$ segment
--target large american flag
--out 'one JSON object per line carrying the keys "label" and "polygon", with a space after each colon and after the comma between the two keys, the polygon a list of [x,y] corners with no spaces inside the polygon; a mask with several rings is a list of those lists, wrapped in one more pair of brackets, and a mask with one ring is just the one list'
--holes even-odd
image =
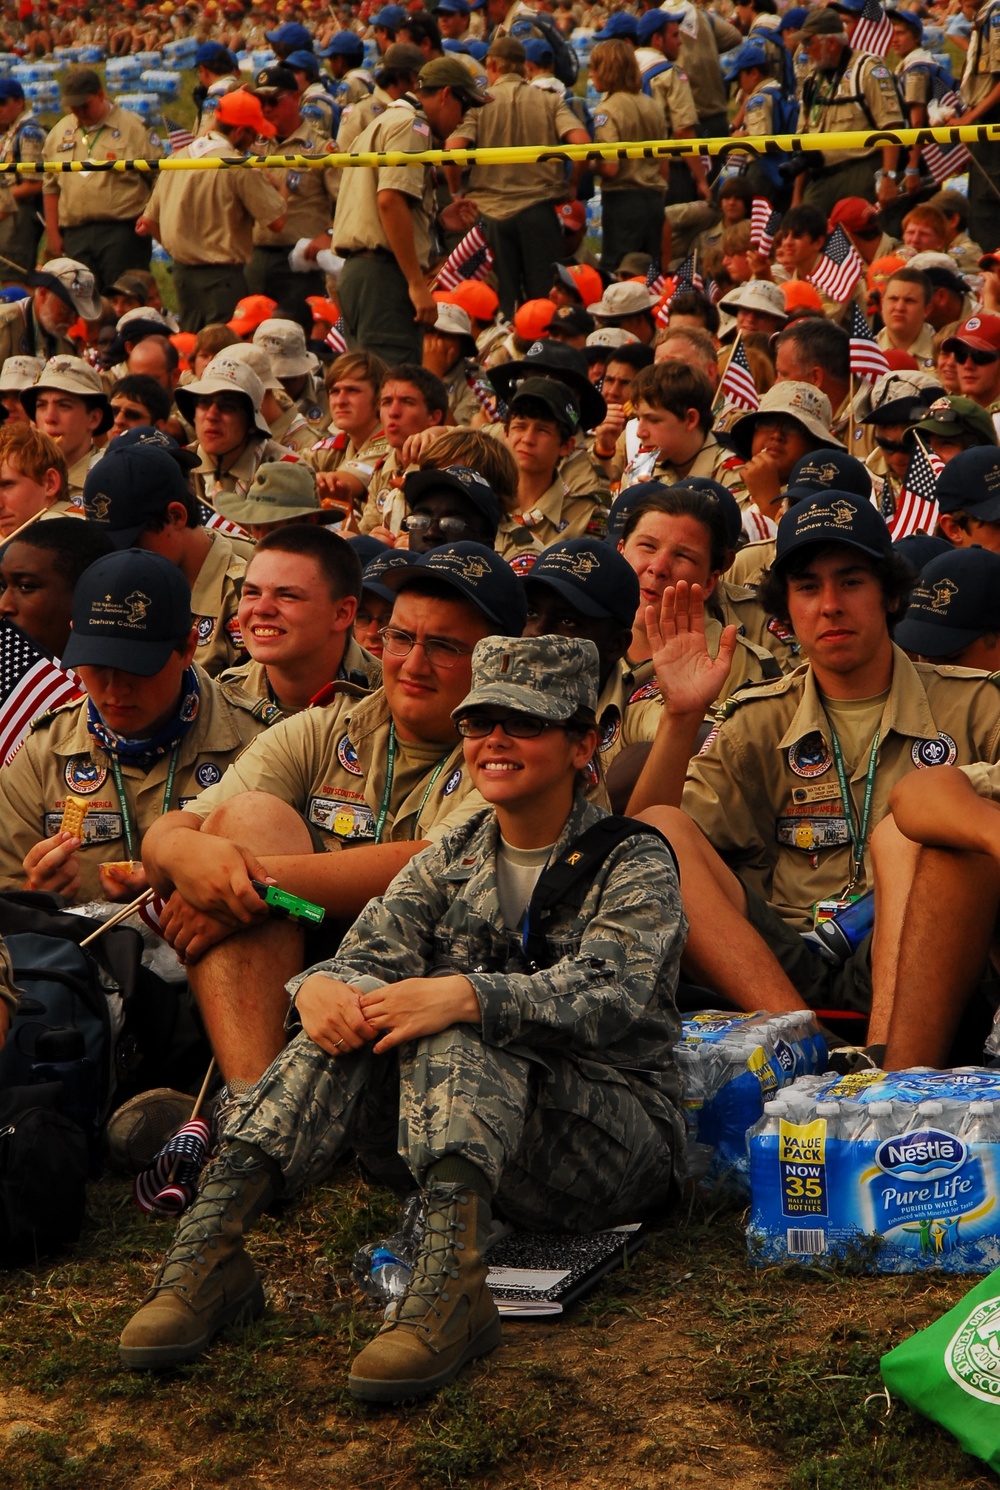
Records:
{"label": "large american flag", "polygon": [[450,291],[464,281],[481,279],[493,268],[494,256],[482,229],[482,223],[476,223],[459,243],[442,265],[436,277],[436,289]]}
{"label": "large american flag", "polygon": [[848,324],[850,342],[850,371],[853,376],[875,381],[889,371],[888,362],[856,302],[851,301]]}
{"label": "large american flag", "polygon": [[934,495],[937,478],[945,464],[933,452],[926,449],[917,436],[916,445],[903,480],[893,516],[889,523],[890,534],[894,543],[917,532],[933,534],[938,521],[939,507]]}
{"label": "large american flag", "polygon": [[[922,158],[936,184],[940,186],[952,176],[962,174],[971,163],[971,155],[965,146],[959,143],[949,147],[932,142],[922,148]],[[952,118],[959,119],[965,112],[965,106],[959,95],[937,74],[932,85],[932,102],[938,104],[939,118],[947,112]]]}
{"label": "large american flag", "polygon": [[83,691],[75,674],[58,666],[41,652],[30,639],[6,618],[0,621],[0,764],[6,765],[25,738],[32,721],[47,710],[81,696]]}
{"label": "large american flag", "polygon": [[864,272],[864,263],[839,223],[827,239],[822,255],[816,268],[808,278],[819,289],[828,295],[831,300],[842,302],[847,300]]}
{"label": "large american flag", "polygon": [[883,58],[891,48],[893,36],[892,24],[878,0],[866,0],[860,19],[851,37],[851,48],[856,51],[871,53]]}
{"label": "large american flag", "polygon": [[751,247],[764,256],[769,255],[783,215],[778,209],[773,209],[769,201],[762,197],[755,197],[752,203],[750,241]]}
{"label": "large american flag", "polygon": [[739,341],[730,358],[719,389],[724,405],[737,406],[751,412],[758,410],[760,400],[743,343]]}

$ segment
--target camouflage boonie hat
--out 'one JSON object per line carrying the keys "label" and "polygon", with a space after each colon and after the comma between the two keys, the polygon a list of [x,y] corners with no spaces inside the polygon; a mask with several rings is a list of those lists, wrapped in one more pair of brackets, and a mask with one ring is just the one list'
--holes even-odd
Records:
{"label": "camouflage boonie hat", "polygon": [[581,713],[594,716],[598,700],[599,654],[592,640],[554,635],[529,638],[487,637],[476,644],[472,659],[472,689],[451,717],[458,719],[471,710],[483,707],[501,707],[559,724]]}

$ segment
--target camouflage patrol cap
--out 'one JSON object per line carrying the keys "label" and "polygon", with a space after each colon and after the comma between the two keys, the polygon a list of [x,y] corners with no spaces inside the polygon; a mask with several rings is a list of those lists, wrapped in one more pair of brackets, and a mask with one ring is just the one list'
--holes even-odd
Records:
{"label": "camouflage patrol cap", "polygon": [[458,719],[473,709],[496,706],[559,724],[581,714],[594,717],[598,700],[599,656],[596,645],[588,639],[551,635],[528,638],[487,637],[476,644],[472,659],[472,686],[469,694],[451,716]]}

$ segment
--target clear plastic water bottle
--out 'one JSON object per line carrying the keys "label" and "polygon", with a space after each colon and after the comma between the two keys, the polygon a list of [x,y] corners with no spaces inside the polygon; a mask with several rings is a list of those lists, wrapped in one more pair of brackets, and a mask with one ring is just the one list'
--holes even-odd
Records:
{"label": "clear plastic water bottle", "polygon": [[396,1232],[390,1237],[366,1244],[356,1254],[352,1263],[352,1272],[361,1291],[380,1307],[404,1296],[409,1286],[416,1254],[423,1236],[422,1195],[416,1191],[406,1201],[400,1214]]}

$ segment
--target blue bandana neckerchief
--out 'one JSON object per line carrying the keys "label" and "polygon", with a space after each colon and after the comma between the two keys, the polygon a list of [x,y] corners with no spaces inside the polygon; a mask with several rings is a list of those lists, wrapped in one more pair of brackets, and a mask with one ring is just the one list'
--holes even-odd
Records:
{"label": "blue bandana neckerchief", "polygon": [[200,702],[200,690],[194,666],[186,669],[182,679],[181,702],[177,713],[152,737],[145,739],[129,739],[118,735],[101,718],[92,701],[88,699],[88,731],[107,752],[121,763],[147,769],[179,743],[197,719]]}

